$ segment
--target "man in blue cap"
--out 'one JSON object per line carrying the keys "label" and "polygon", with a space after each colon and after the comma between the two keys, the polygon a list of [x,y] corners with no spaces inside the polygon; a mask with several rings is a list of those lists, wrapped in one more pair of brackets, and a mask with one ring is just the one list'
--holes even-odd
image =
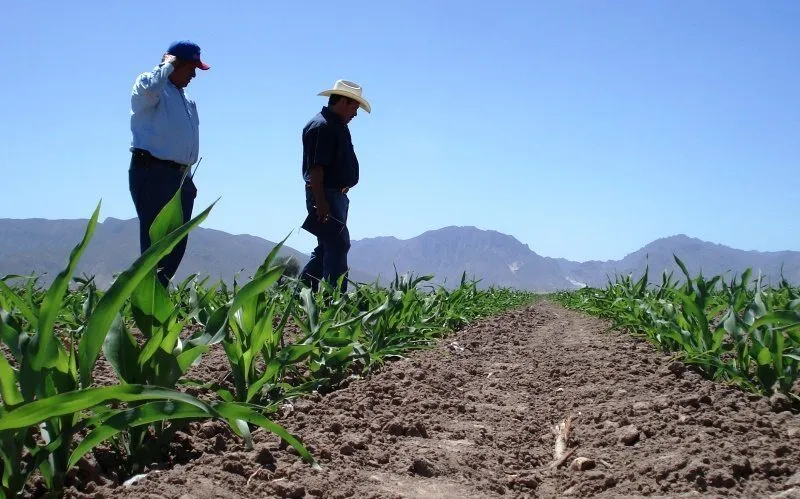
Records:
{"label": "man in blue cap", "polygon": [[[131,108],[132,156],[129,171],[129,187],[139,220],[140,242],[141,253],[150,247],[149,229],[157,215],[180,188],[184,222],[190,220],[197,191],[191,175],[184,176],[187,169],[197,162],[199,150],[199,121],[195,102],[186,96],[185,89],[196,75],[196,69],[207,70],[211,68],[200,59],[200,47],[191,41],[178,41],[170,45],[161,62],[152,71],[138,75],[133,86],[131,98]],[[165,287],[176,272],[185,252],[187,240],[185,237],[158,265],[158,278]]]}

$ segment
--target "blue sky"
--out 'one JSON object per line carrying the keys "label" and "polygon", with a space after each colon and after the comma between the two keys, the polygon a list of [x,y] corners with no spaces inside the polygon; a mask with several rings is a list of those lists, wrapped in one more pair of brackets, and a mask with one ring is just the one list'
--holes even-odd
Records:
{"label": "blue sky", "polygon": [[304,215],[300,130],[326,101],[315,95],[341,77],[361,83],[374,111],[361,113],[350,125],[361,168],[361,182],[351,193],[350,231],[354,239],[384,235],[406,238],[446,225],[472,225],[511,234],[541,255],[579,260],[620,258],[656,238],[681,233],[743,249],[800,250],[796,218],[800,167],[800,2],[792,0],[748,1],[467,1],[345,2],[338,9],[335,2],[166,2],[147,6],[141,2],[31,2],[7,0],[0,4],[0,35],[5,73],[0,83],[0,167],[3,177],[0,218],[87,218],[102,197],[101,217],[131,218],[136,215],[128,192],[129,96],[134,77],[156,65],[169,43],[178,38],[196,40],[212,70],[200,73],[187,90],[197,103],[201,122],[201,162],[195,213],[221,197],[204,226],[237,234],[248,233],[276,241],[293,232],[286,244],[308,252],[314,241],[298,228]]}

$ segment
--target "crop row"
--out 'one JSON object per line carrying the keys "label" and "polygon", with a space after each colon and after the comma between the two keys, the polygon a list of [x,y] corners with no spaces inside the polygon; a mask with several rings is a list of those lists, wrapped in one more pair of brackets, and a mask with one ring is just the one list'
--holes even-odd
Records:
{"label": "crop row", "polygon": [[648,283],[648,269],[637,281],[631,276],[616,276],[604,289],[590,288],[553,294],[554,299],[568,307],[610,320],[614,327],[646,338],[665,351],[674,352],[682,361],[698,366],[708,378],[732,383],[753,392],[776,397],[786,397],[791,405],[800,403],[800,394],[797,383],[800,378],[800,290],[783,279],[777,286],[767,285],[749,269],[727,281],[722,275],[707,278],[700,274],[692,278],[681,259],[674,257],[683,277],[675,280],[673,273],[663,272],[660,285]]}
{"label": "crop row", "polygon": [[[277,245],[246,284],[234,279],[231,287],[194,276],[166,289],[156,277],[155,266],[184,237],[207,217],[213,205],[185,224],[181,217],[180,196],[175,196],[150,227],[152,245],[104,291],[97,288],[91,278],[74,277],[75,269],[96,228],[100,205],[93,213],[82,240],[75,246],[64,269],[44,291],[33,277],[10,276],[0,279],[0,466],[1,474],[0,499],[17,495],[36,478],[38,488],[56,494],[68,484],[68,472],[103,442],[111,444],[127,475],[134,474],[159,457],[177,431],[194,421],[212,418],[224,421],[252,449],[251,431],[258,426],[280,437],[312,466],[319,466],[302,441],[268,418],[283,400],[315,391],[332,389],[349,376],[366,374],[388,360],[429,345],[444,332],[534,300],[532,294],[502,289],[479,290],[475,282],[464,279],[455,290],[427,284],[433,276],[396,275],[389,287],[354,283],[354,290],[346,293],[325,284],[316,294],[286,273],[284,264],[276,257],[283,243]],[[188,379],[186,372],[201,362],[210,349],[221,347],[228,359],[232,383],[225,385]],[[101,354],[108,361],[117,377],[117,384],[100,386],[92,377]],[[206,397],[193,396],[185,387],[204,385]]]}

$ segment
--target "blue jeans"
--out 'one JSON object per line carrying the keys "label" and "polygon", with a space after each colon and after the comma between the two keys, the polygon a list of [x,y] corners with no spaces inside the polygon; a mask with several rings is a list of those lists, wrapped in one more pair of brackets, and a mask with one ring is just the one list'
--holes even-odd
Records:
{"label": "blue jeans", "polygon": [[[311,254],[310,259],[302,271],[300,279],[317,292],[319,281],[325,279],[330,285],[335,285],[340,276],[345,275],[340,289],[343,293],[347,288],[346,274],[348,270],[347,255],[350,248],[350,238],[348,229],[345,224],[342,231],[327,237],[317,237],[317,245]],[[346,224],[349,206],[349,200],[346,194],[342,193],[340,189],[325,188],[325,193],[330,209],[330,215]],[[313,194],[310,188],[306,188],[306,206],[309,213],[315,216],[316,212]]]}
{"label": "blue jeans", "polygon": [[[140,249],[143,254],[151,245],[149,230],[154,220],[161,210],[178,190],[183,174],[177,169],[164,163],[157,159],[146,159],[139,157],[133,157],[129,169],[129,187],[139,221],[140,243]],[[184,237],[173,249],[170,253],[161,260],[158,265],[157,275],[160,282],[166,287],[169,281],[175,274],[185,253],[188,237]],[[184,224],[190,220],[197,191],[192,179],[187,176],[181,191],[181,199]]]}

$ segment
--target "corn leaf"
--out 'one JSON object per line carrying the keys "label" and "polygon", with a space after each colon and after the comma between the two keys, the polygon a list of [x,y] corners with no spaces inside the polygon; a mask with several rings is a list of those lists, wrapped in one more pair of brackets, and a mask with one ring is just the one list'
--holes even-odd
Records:
{"label": "corn leaf", "polygon": [[120,379],[126,383],[133,384],[139,382],[138,375],[140,371],[137,366],[138,350],[137,342],[124,325],[121,315],[118,314],[115,318],[105,339],[103,345],[103,351],[104,355],[115,371]]}
{"label": "corn leaf", "polygon": [[52,367],[56,362],[58,355],[58,351],[54,342],[54,333],[53,329],[56,317],[61,309],[63,298],[75,269],[95,230],[100,210],[99,202],[87,226],[82,240],[71,252],[67,267],[57,275],[44,297],[38,316],[38,322],[37,331],[29,347],[31,355],[31,367],[38,372],[44,367]]}
{"label": "corn leaf", "polygon": [[81,384],[87,388],[91,383],[91,374],[108,330],[115,317],[127,298],[131,295],[141,280],[156,266],[158,262],[172,250],[183,237],[205,220],[213,207],[213,203],[206,210],[147,249],[134,263],[131,267],[118,276],[115,281],[99,301],[79,342],[80,372]]}
{"label": "corn leaf", "polygon": [[16,373],[4,356],[0,352],[0,396],[2,396],[3,404],[7,407],[12,407],[23,402],[23,398],[17,386]]}
{"label": "corn leaf", "polygon": [[77,390],[48,397],[24,404],[8,411],[0,420],[0,431],[11,429],[26,428],[40,423],[48,419],[78,413],[92,408],[98,405],[114,400],[125,402],[159,399],[182,401],[203,408],[204,404],[190,395],[169,389],[130,384],[124,385]]}

